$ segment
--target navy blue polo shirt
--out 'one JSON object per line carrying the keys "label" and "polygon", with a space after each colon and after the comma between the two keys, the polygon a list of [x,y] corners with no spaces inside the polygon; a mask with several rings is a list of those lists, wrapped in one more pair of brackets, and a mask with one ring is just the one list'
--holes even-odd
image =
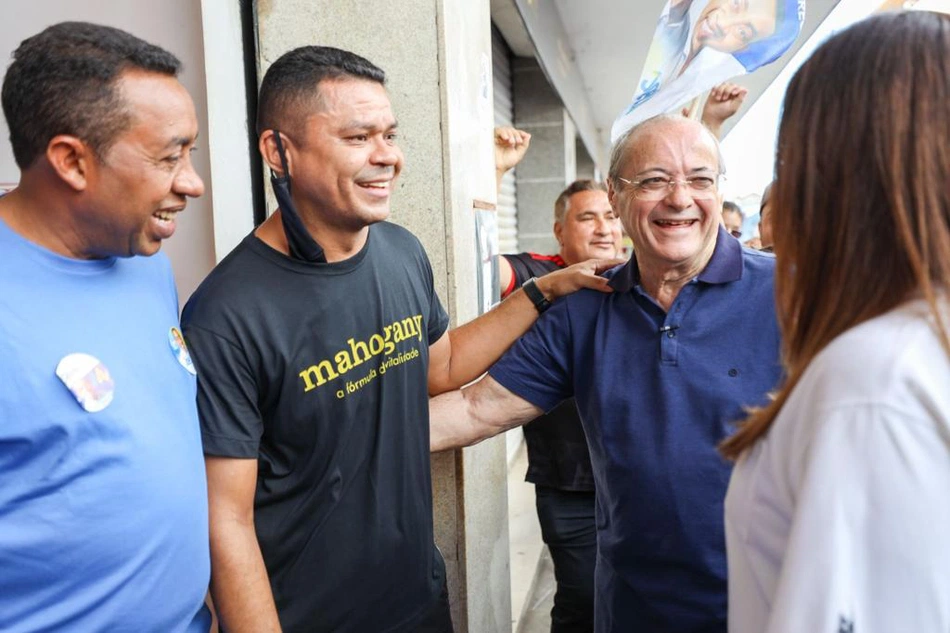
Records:
{"label": "navy blue polo shirt", "polygon": [[712,258],[700,275],[684,286],[667,313],[641,288],[635,259],[609,273],[612,295],[586,289],[558,301],[490,371],[491,376],[510,391],[547,411],[571,395],[575,398],[589,442],[597,492],[596,516],[599,548],[596,577],[595,629],[598,633],[617,632],[629,633],[726,632],[727,598],[723,503],[731,468],[715,448],[731,432],[747,406],[763,405],[781,378],[780,342],[773,297],[774,257],[742,247],[738,241],[720,229]]}

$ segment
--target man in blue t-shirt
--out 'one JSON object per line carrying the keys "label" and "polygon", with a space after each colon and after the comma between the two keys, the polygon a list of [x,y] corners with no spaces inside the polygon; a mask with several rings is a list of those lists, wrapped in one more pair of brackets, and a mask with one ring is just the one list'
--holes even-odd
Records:
{"label": "man in blue t-shirt", "polygon": [[780,379],[779,338],[773,303],[773,257],[747,249],[721,228],[722,195],[717,188],[722,171],[717,140],[700,122],[666,114],[638,125],[618,141],[612,154],[608,180],[609,198],[634,243],[635,258],[608,273],[612,295],[582,291],[558,301],[479,383],[431,400],[432,450],[470,444],[532,419],[573,395],[588,437],[597,493],[598,559],[596,573],[595,628],[596,632],[726,632],[726,567],[722,509],[730,468],[716,450],[749,406],[761,405]]}
{"label": "man in blue t-shirt", "polygon": [[0,631],[127,631],[208,632],[211,619],[204,602],[209,580],[207,496],[195,400],[196,376],[178,327],[177,295],[168,258],[156,253],[175,229],[176,217],[204,188],[189,159],[198,131],[193,101],[176,78],[181,63],[170,53],[117,29],[85,23],[60,23],[21,43],[3,80],[2,105],[21,178],[18,187],[0,199],[0,427]]}

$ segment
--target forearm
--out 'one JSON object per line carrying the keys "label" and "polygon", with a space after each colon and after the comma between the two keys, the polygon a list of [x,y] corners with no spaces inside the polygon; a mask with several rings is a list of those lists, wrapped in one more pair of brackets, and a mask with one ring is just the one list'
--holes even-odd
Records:
{"label": "forearm", "polygon": [[452,391],[430,399],[430,451],[435,452],[472,445],[536,418],[543,411],[502,386],[489,375],[476,383],[461,390]]}
{"label": "forearm", "polygon": [[230,633],[276,633],[281,629],[268,577],[252,522],[229,520],[216,520],[212,517],[211,544],[212,571],[211,592],[216,612],[224,630]]}
{"label": "forearm", "polygon": [[721,139],[721,135],[723,122],[715,119],[710,119],[708,120],[704,118],[702,122],[707,128],[715,137],[717,139]]}
{"label": "forearm", "polygon": [[490,429],[479,424],[467,402],[462,390],[454,390],[430,399],[430,451],[435,452],[472,445],[493,435]]}
{"label": "forearm", "polygon": [[[538,317],[538,311],[523,290],[519,289],[490,311],[473,320],[449,332],[452,352],[447,370],[441,374],[447,377],[447,382],[429,386],[432,395],[458,388],[475,380],[489,369],[513,343],[529,329]],[[538,280],[538,287],[542,288],[542,280]],[[552,295],[542,289],[547,298]]]}
{"label": "forearm", "polygon": [[496,169],[496,191],[500,193],[505,173],[507,173],[507,169],[500,170]]}
{"label": "forearm", "polygon": [[[472,381],[485,372],[511,345],[514,341],[528,330],[538,317],[538,311],[522,288],[507,297],[500,305],[473,321],[451,331],[430,346],[430,363],[428,377],[429,394],[434,395],[455,389]],[[548,274],[536,280],[535,285],[549,302],[583,288],[595,289],[602,292],[611,292],[608,280],[599,275],[605,270],[622,262],[618,260],[589,260]]]}

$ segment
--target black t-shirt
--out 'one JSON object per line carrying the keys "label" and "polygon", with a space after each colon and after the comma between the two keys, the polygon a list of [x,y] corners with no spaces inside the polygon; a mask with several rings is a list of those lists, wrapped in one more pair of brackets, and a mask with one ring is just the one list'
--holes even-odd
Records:
{"label": "black t-shirt", "polygon": [[409,632],[440,595],[445,568],[433,540],[427,380],[428,348],[447,330],[448,318],[434,291],[431,266],[416,237],[392,223],[371,225],[366,245],[357,255],[340,263],[314,264],[291,260],[250,234],[205,280],[185,307],[181,321],[198,370],[198,401],[205,454],[258,460],[259,471],[255,502],[255,525],[284,632]]}
{"label": "black t-shirt", "polygon": [[[570,398],[562,402],[552,410],[540,416],[523,427],[528,453],[529,464],[525,480],[535,484],[568,491],[595,491],[589,449],[574,399]],[[565,263],[560,256],[548,256],[531,253],[524,253],[515,255],[503,255],[511,265],[513,271],[512,282],[504,293],[505,297],[532,277],[539,277],[564,267]]]}

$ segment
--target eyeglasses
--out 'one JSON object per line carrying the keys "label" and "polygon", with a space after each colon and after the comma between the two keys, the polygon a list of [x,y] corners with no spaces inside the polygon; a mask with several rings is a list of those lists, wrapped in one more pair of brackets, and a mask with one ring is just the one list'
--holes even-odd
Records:
{"label": "eyeglasses", "polygon": [[686,187],[690,195],[695,199],[707,199],[715,197],[720,176],[701,175],[688,178],[684,180],[677,180],[665,177],[655,176],[633,181],[620,177],[616,179],[633,187],[635,197],[647,201],[657,201],[661,200],[671,193],[676,185],[682,185]]}

